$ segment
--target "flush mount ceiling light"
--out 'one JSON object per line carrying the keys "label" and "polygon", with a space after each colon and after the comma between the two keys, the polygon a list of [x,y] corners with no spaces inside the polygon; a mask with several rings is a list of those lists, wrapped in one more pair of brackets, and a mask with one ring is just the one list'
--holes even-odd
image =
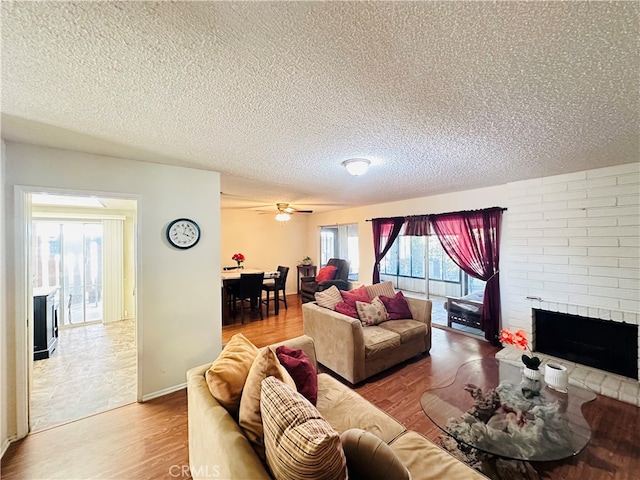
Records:
{"label": "flush mount ceiling light", "polygon": [[291,218],[290,214],[289,214],[285,212],[279,212],[275,217],[276,220],[280,222],[285,222],[290,220]]}
{"label": "flush mount ceiling light", "polygon": [[367,159],[363,158],[354,158],[343,161],[342,164],[346,169],[348,173],[354,176],[359,176],[364,174],[367,170],[371,162]]}

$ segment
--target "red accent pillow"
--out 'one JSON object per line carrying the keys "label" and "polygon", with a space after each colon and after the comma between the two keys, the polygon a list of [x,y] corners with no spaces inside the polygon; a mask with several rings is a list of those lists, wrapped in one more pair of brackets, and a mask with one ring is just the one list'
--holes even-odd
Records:
{"label": "red accent pillow", "polygon": [[401,290],[399,291],[392,297],[382,296],[379,297],[386,309],[389,316],[389,320],[407,319],[411,319],[413,318],[408,304]]}
{"label": "red accent pillow", "polygon": [[346,315],[359,320],[359,316],[356,307],[353,305],[347,304],[346,302],[342,301],[335,306],[335,311],[342,314]]}
{"label": "red accent pillow", "polygon": [[286,346],[279,346],[276,350],[276,354],[280,362],[291,376],[299,393],[301,394],[315,406],[317,402],[318,386],[317,373],[308,356],[300,349],[292,349]]}
{"label": "red accent pillow", "polygon": [[348,291],[340,291],[344,302],[355,308],[356,306],[356,301],[370,303],[371,299],[364,285],[356,289]]}
{"label": "red accent pillow", "polygon": [[337,267],[330,265],[321,268],[315,278],[315,282],[320,282],[330,280],[334,278]]}

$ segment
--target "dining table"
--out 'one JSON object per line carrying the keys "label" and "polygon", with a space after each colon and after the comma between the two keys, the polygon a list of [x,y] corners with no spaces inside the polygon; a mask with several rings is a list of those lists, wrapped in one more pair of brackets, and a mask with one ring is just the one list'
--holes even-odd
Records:
{"label": "dining table", "polygon": [[[246,268],[242,267],[238,268],[228,267],[221,272],[222,286],[222,295],[224,299],[224,291],[228,285],[239,282],[242,274],[245,273],[255,273],[264,272],[264,279],[267,280],[279,278],[280,274],[279,270],[270,270],[255,268]],[[223,325],[226,324],[231,314],[230,310],[226,307],[228,302],[222,302],[222,321]],[[279,302],[275,301],[275,315],[278,315],[279,311]],[[278,293],[277,284],[276,282],[275,298],[278,298]]]}

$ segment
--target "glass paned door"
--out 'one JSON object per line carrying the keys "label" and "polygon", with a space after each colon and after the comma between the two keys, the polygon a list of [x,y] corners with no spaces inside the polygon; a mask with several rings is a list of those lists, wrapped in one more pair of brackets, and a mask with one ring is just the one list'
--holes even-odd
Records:
{"label": "glass paned door", "polygon": [[101,321],[103,317],[102,298],[102,224],[73,221],[58,222],[38,221],[34,223],[34,246],[35,250],[34,287],[43,286],[57,286],[61,288],[60,297],[61,308],[60,314],[62,326],[77,325],[95,321]]}

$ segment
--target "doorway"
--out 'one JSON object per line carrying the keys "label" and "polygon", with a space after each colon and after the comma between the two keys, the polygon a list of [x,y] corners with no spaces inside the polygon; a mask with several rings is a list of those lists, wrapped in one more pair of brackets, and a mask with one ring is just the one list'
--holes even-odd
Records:
{"label": "doorway", "polygon": [[[52,329],[56,337],[49,345],[54,346],[29,357],[29,431],[35,432],[137,401],[137,360],[135,304],[135,228],[137,204],[135,200],[52,194],[31,194],[31,227],[29,236],[31,283],[35,306],[37,294],[44,292],[52,298],[54,325]],[[34,312],[33,330],[38,328],[37,313]]]}
{"label": "doorway", "polygon": [[77,326],[90,322],[103,321],[102,298],[102,256],[103,230],[101,221],[61,220],[34,220],[32,224],[33,240],[33,288],[41,288],[58,289],[59,302],[58,315],[59,327]]}

